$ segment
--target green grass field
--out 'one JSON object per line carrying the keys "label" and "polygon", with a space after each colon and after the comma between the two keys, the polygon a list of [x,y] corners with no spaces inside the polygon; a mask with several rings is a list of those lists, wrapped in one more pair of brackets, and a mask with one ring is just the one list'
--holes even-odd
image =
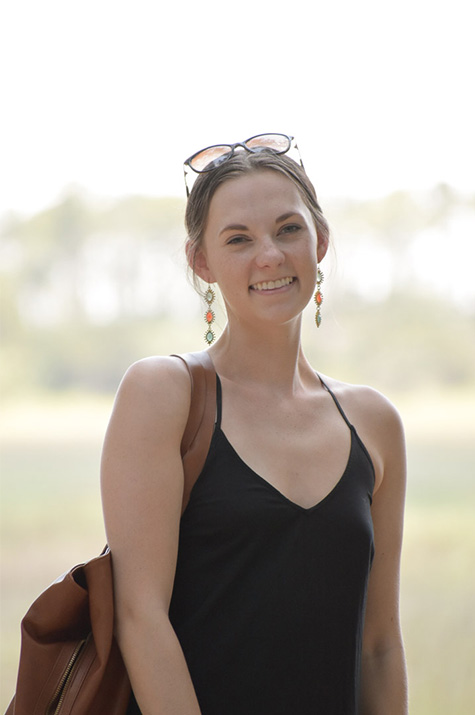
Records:
{"label": "green grass field", "polygon": [[[475,710],[475,502],[475,403],[473,395],[426,395],[399,405],[406,425],[408,440],[409,476],[402,575],[401,606],[409,672],[411,715],[471,715]],[[99,553],[105,541],[102,519],[98,478],[101,444],[112,403],[111,399],[69,397],[52,401],[16,403],[4,407],[1,460],[2,486],[1,503],[2,623],[0,712],[4,711],[14,690],[19,646],[19,622],[32,600],[55,578],[70,567]]]}

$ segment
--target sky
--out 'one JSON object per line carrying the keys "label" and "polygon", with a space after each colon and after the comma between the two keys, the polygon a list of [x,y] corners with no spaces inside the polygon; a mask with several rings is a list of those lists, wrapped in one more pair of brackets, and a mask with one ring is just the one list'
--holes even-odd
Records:
{"label": "sky", "polygon": [[258,133],[275,131],[295,135],[308,172],[321,196],[373,197],[401,189],[426,190],[443,181],[465,192],[474,191],[475,159],[473,81],[475,53],[469,0],[399,0],[319,1],[243,0],[226,2],[142,0],[5,0],[0,11],[0,97],[2,102],[0,142],[0,216],[12,211],[26,215],[53,204],[74,185],[100,197],[118,197],[129,193],[166,196],[184,196],[182,165],[186,157],[209,144],[240,141]]}

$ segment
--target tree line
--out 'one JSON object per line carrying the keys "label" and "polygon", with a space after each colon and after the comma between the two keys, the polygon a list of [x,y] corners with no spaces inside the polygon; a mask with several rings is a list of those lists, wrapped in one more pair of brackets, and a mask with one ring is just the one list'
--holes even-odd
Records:
{"label": "tree line", "polygon": [[[183,248],[186,233],[183,224],[184,202],[177,198],[128,197],[102,203],[73,190],[55,205],[29,218],[5,216],[1,233],[0,287],[1,291],[2,391],[7,394],[30,390],[114,390],[127,364],[145,355],[201,348],[203,305],[187,279]],[[475,196],[465,196],[442,184],[425,193],[398,192],[382,198],[363,201],[324,199],[324,209],[333,230],[335,248],[325,266],[323,325],[315,336],[310,307],[306,322],[307,350],[324,371],[347,375],[349,379],[365,379],[399,389],[428,382],[463,385],[475,382],[475,292],[470,281],[463,287],[453,270],[444,277],[445,257],[440,255],[440,281],[429,270],[440,247],[449,244],[472,251],[475,228]],[[461,274],[468,255],[458,255]]]}

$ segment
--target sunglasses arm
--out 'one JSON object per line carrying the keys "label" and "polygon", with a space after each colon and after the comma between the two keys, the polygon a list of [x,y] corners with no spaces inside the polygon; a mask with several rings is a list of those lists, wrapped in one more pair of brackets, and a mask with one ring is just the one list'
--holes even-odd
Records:
{"label": "sunglasses arm", "polygon": [[190,195],[190,191],[188,187],[187,178],[187,174],[186,165],[184,165],[183,169],[185,186],[186,190],[186,194],[187,198],[188,199]]}

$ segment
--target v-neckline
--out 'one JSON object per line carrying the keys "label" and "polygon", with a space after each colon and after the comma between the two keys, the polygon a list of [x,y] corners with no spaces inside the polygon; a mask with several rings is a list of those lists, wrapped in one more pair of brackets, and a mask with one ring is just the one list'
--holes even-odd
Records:
{"label": "v-neckline", "polygon": [[304,513],[310,513],[327,503],[340,488],[346,477],[351,461],[355,445],[355,431],[353,426],[349,425],[350,432],[351,436],[350,441],[350,447],[347,462],[342,474],[338,480],[326,495],[317,502],[309,507],[305,507],[289,498],[275,486],[249,466],[239,454],[219,425],[217,429],[218,434],[224,439],[235,457],[246,470],[249,475],[265,486],[286,503],[292,507]]}

